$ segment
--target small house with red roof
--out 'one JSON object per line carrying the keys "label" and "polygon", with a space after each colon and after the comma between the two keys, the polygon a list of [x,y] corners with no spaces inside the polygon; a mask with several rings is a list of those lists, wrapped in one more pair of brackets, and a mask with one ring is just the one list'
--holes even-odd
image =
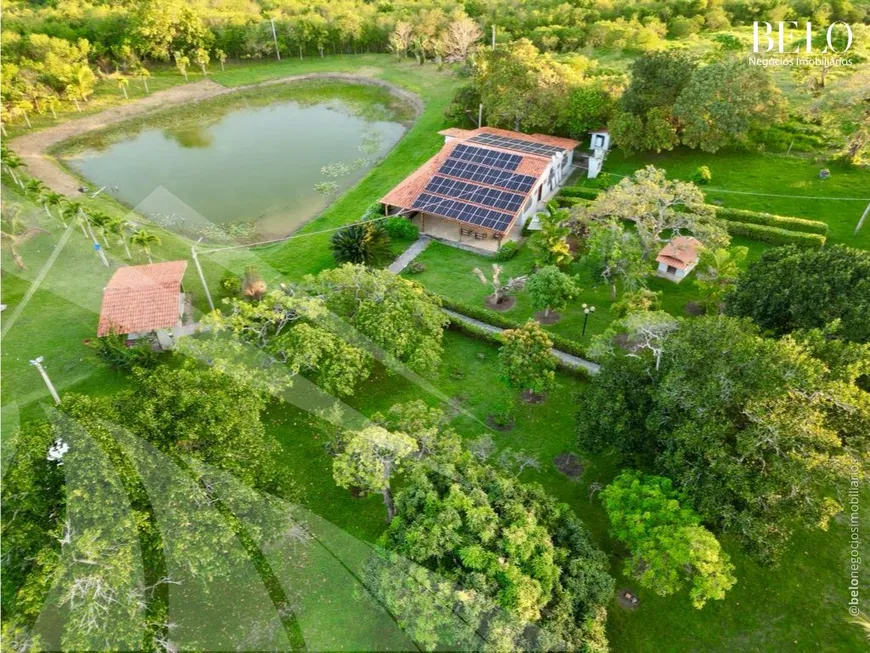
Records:
{"label": "small house with red roof", "polygon": [[117,269],[104,290],[97,332],[98,338],[114,333],[125,335],[131,340],[154,334],[162,350],[173,347],[173,329],[181,329],[185,307],[185,299],[182,282],[188,262],[183,260],[124,267]]}
{"label": "small house with red roof", "polygon": [[446,143],[438,153],[381,199],[386,215],[406,215],[423,233],[440,240],[487,253],[494,253],[504,241],[518,239],[523,226],[554,196],[573,171],[574,151],[579,141],[540,134],[529,134],[487,127],[471,130],[452,128],[441,131]]}
{"label": "small house with red roof", "polygon": [[678,283],[690,273],[698,263],[702,245],[697,239],[686,236],[677,236],[665,245],[660,251],[656,259],[658,263],[658,275]]}

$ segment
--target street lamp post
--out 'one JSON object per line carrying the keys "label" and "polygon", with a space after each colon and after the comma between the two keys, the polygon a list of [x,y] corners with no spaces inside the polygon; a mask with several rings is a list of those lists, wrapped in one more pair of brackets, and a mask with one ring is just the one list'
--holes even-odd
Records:
{"label": "street lamp post", "polygon": [[59,396],[42,364],[44,359],[41,355],[35,359],[29,361],[31,365],[36,367],[43,379],[56,405],[60,405],[61,401]]}
{"label": "street lamp post", "polygon": [[595,311],[595,307],[588,305],[584,303],[582,306],[584,313],[584,320],[582,332],[581,336],[585,336],[589,315]]}

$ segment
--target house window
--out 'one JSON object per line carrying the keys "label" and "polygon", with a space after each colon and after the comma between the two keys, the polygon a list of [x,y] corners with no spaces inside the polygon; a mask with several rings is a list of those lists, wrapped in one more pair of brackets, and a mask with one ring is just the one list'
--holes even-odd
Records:
{"label": "house window", "polygon": [[541,202],[542,196],[543,184],[542,184],[538,187],[537,200]]}
{"label": "house window", "polygon": [[599,135],[595,135],[595,143],[594,147],[597,148],[603,148],[605,140],[603,135],[597,134]]}
{"label": "house window", "polygon": [[667,268],[667,273],[671,275],[675,275],[677,272],[677,268],[669,265]]}

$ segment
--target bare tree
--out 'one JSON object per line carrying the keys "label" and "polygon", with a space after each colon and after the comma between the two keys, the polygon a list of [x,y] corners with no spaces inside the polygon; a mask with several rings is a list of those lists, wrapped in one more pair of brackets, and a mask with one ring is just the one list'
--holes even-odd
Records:
{"label": "bare tree", "polygon": [[389,48],[396,54],[397,58],[405,58],[413,37],[413,30],[410,24],[403,21],[398,21],[394,30],[389,37]]}
{"label": "bare tree", "polygon": [[474,268],[473,272],[477,275],[483,285],[490,286],[493,290],[491,297],[492,303],[497,304],[501,304],[506,297],[522,289],[527,279],[526,275],[519,277],[512,277],[506,283],[502,284],[501,279],[501,275],[503,268],[499,265],[494,263],[492,266],[492,279],[487,279],[486,275],[478,268]]}
{"label": "bare tree", "polygon": [[450,62],[466,60],[478,41],[482,38],[483,33],[477,22],[465,15],[459,17],[448,26],[444,41],[446,61]]}

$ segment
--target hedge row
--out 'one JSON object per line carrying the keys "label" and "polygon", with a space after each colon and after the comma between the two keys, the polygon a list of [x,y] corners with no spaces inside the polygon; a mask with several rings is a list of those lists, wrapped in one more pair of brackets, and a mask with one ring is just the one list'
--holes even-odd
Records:
{"label": "hedge row", "polygon": [[558,195],[555,199],[555,201],[560,208],[570,208],[579,204],[589,203],[591,200],[585,198],[579,197],[574,197]]}
{"label": "hedge row", "polygon": [[775,245],[786,245],[793,244],[800,247],[811,248],[822,248],[826,241],[826,237],[820,234],[799,232],[770,226],[723,220],[730,235],[735,236],[743,236],[758,241]]}
{"label": "hedge row", "polygon": [[[475,325],[459,319],[451,319],[448,325],[448,328],[458,331],[469,337],[486,342],[492,343],[500,346],[503,344],[498,333],[493,333]],[[582,379],[587,379],[590,373],[583,367],[575,367],[568,365],[558,358],[554,357],[556,368],[563,372]]]}
{"label": "hedge row", "polygon": [[577,186],[567,186],[562,188],[559,195],[564,197],[583,198],[590,200],[596,199],[601,190],[599,189]]}
{"label": "hedge row", "polygon": [[786,229],[791,231],[827,235],[828,225],[824,222],[798,218],[782,216],[766,213],[726,207],[712,206],[716,214],[723,219],[732,222],[761,225]]}
{"label": "hedge row", "polygon": [[[521,327],[522,323],[507,318],[501,314],[484,308],[458,302],[442,296],[438,296],[445,308],[494,326],[506,329],[516,329]],[[588,358],[584,348],[580,343],[551,332],[546,331],[555,348],[570,354],[583,358]]]}

